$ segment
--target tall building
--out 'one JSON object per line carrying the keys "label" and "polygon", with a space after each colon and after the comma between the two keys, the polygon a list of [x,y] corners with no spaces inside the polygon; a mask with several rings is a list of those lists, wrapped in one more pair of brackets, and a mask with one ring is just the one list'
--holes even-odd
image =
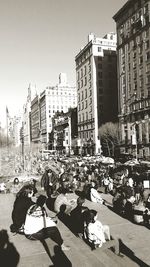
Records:
{"label": "tall building", "polygon": [[22,136],[24,144],[24,152],[27,153],[30,151],[31,139],[31,120],[30,122],[31,116],[31,104],[32,100],[36,97],[37,93],[36,90],[36,86],[32,84],[29,84],[27,98],[25,103],[23,107],[22,125]]}
{"label": "tall building", "polygon": [[75,59],[76,65],[76,79],[78,98],[77,97],[78,107],[78,145],[83,152],[87,154],[94,154],[101,153],[101,147],[98,132],[99,127],[104,123],[117,120],[117,69],[116,44],[116,34],[110,33],[102,38],[98,38],[93,34],[88,35],[88,42],[86,46],[80,50]]}
{"label": "tall building", "polygon": [[39,100],[39,96],[37,95],[31,102],[31,108],[30,119],[31,139],[32,145],[34,145],[38,150],[38,148],[40,144],[40,115]]}
{"label": "tall building", "polygon": [[59,83],[55,86],[48,86],[40,95],[40,117],[41,137],[41,142],[48,148],[52,148],[50,147],[49,147],[52,140],[49,139],[51,139],[52,125],[52,120],[56,112],[67,112],[69,108],[73,108],[77,106],[77,98],[76,87],[70,86],[67,82],[67,77],[65,73],[60,73],[59,78]]}
{"label": "tall building", "polygon": [[126,151],[134,153],[136,157],[150,156],[150,122],[149,118],[150,114],[150,0],[129,0],[113,17],[116,23],[117,31],[117,44],[118,66],[118,77],[119,99],[119,117],[121,137],[121,147],[122,151]]}

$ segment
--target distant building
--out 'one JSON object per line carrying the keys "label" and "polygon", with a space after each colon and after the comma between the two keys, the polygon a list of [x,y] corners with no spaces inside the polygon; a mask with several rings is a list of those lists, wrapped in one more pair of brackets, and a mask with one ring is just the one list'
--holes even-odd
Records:
{"label": "distant building", "polygon": [[80,50],[75,59],[76,65],[76,82],[78,98],[77,97],[78,117],[78,143],[83,153],[88,154],[94,154],[101,153],[101,147],[98,132],[99,127],[103,124],[110,121],[114,122],[117,121],[117,116],[118,108],[117,104],[118,100],[117,87],[117,67],[116,44],[116,34],[112,33],[110,33],[103,37],[105,38],[98,38],[93,34],[88,35],[88,42],[86,46]]}
{"label": "distant building", "polygon": [[31,103],[33,99],[37,96],[36,87],[35,85],[31,84],[29,84],[27,98],[25,103],[23,107],[22,125],[22,130],[21,132],[23,136],[22,135],[22,139],[24,143],[24,152],[27,153],[30,151],[31,147],[30,144],[31,146]]}
{"label": "distant building", "polygon": [[69,154],[74,153],[72,154],[77,153],[77,108],[73,108],[75,109],[71,109],[66,113],[60,112],[62,113],[56,113],[54,117],[53,118],[53,149],[59,151],[57,152],[62,153]]}
{"label": "distant building", "polygon": [[39,96],[37,95],[31,102],[31,108],[30,119],[31,139],[32,145],[38,146],[36,147],[38,148],[40,144],[40,115],[39,100]]}
{"label": "distant building", "polygon": [[117,46],[118,62],[118,77],[119,99],[119,118],[121,138],[121,150],[134,153],[136,157],[146,157],[150,155],[150,1],[146,0],[129,0],[113,17],[116,23],[117,31],[117,40],[118,48]]}
{"label": "distant building", "polygon": [[6,133],[7,137],[7,146],[11,146],[11,145],[15,147],[19,147],[21,145],[20,138],[20,130],[22,126],[22,120],[21,115],[19,115],[17,116],[12,117],[8,116],[7,119]]}
{"label": "distant building", "polygon": [[20,130],[22,126],[22,117],[20,116],[15,116],[13,119],[13,135],[14,143],[15,147],[19,147],[21,145],[20,136]]}
{"label": "distant building", "polygon": [[67,77],[65,73],[60,73],[59,78],[59,83],[55,86],[48,86],[40,95],[40,118],[41,138],[41,143],[46,146],[45,147],[50,149],[52,143],[50,139],[51,139],[52,125],[52,120],[56,112],[67,112],[69,108],[73,108],[77,106],[77,98],[76,87],[70,86],[67,82]]}

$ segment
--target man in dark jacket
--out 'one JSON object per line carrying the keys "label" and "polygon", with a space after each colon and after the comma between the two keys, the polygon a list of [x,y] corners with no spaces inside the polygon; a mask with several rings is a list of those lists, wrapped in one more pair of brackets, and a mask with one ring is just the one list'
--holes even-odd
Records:
{"label": "man in dark jacket", "polygon": [[57,178],[53,171],[50,169],[46,169],[44,174],[43,175],[41,179],[41,187],[45,190],[48,197],[50,197],[53,193],[56,188]]}

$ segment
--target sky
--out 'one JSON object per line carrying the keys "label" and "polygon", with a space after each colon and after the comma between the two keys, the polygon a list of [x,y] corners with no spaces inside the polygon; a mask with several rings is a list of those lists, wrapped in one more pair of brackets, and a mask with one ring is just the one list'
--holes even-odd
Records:
{"label": "sky", "polygon": [[23,105],[26,101],[28,87],[30,83],[37,86],[37,92],[41,92],[49,85],[57,85],[59,73],[63,72],[67,74],[68,83],[75,86],[75,57],[83,46],[87,45],[87,37],[90,32],[94,33],[97,37],[102,37],[109,32],[116,32],[116,25],[112,18],[117,11],[128,1],[126,0],[39,0],[0,0],[0,122],[5,126],[6,116],[6,105],[11,116],[14,116],[17,112],[22,110]]}

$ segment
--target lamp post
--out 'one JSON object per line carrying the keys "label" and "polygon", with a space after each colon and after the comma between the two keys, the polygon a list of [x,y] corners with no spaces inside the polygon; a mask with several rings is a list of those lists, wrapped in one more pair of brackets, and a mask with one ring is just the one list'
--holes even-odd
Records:
{"label": "lamp post", "polygon": [[138,123],[136,122],[131,125],[134,127],[132,131],[132,145],[135,145],[135,157],[137,161],[138,155],[138,151],[137,136],[137,131]]}

